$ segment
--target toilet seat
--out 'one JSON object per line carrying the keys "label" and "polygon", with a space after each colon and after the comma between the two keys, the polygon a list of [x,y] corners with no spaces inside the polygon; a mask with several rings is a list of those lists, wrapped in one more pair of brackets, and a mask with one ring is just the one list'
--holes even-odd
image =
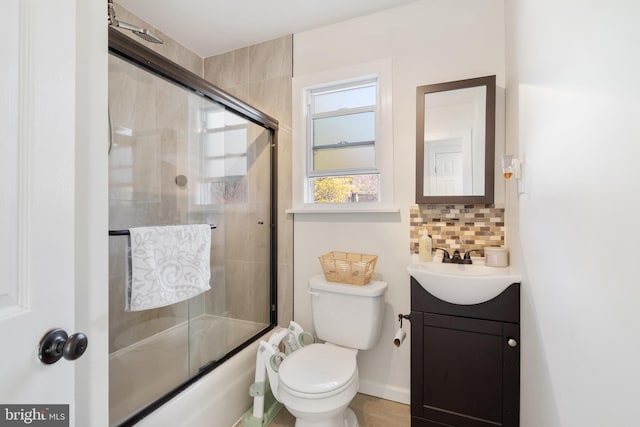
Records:
{"label": "toilet seat", "polygon": [[353,382],[357,380],[357,368],[355,352],[350,349],[324,344],[312,344],[296,351],[286,357],[280,366],[279,371],[280,386],[286,388],[290,394],[311,399],[325,398],[340,393],[345,389],[351,386]]}

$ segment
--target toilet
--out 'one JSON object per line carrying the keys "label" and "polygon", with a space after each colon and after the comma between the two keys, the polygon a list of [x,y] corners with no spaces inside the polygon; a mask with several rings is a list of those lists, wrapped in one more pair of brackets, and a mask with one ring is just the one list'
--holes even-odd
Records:
{"label": "toilet", "polygon": [[277,400],[281,402],[296,419],[295,427],[358,427],[357,417],[348,407],[359,388],[358,370],[356,359],[358,351],[372,348],[379,341],[384,311],[384,295],[387,289],[386,282],[372,281],[363,286],[327,282],[323,275],[311,277],[309,284],[309,292],[311,297],[313,321],[317,337],[324,342],[307,345],[283,358],[278,368],[270,364],[267,368],[272,391]]}

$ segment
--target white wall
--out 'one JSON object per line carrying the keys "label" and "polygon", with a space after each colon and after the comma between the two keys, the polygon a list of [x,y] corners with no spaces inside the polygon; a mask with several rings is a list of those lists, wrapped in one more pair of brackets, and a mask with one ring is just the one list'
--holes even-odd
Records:
{"label": "white wall", "polygon": [[640,290],[637,266],[639,234],[637,225],[640,206],[640,129],[638,122],[640,91],[640,25],[640,4],[635,0],[590,1],[580,0],[506,0],[507,43],[507,146],[525,159],[525,193],[517,199],[514,188],[507,188],[507,223],[513,261],[521,266],[523,273],[522,320],[522,364],[521,427],[569,427],[636,426],[640,423],[637,386],[640,381]]}
{"label": "white wall", "polygon": [[401,7],[294,35],[294,78],[384,58],[391,58],[393,66],[394,174],[395,204],[400,210],[400,214],[294,214],[294,319],[310,330],[312,326],[307,284],[309,277],[322,273],[317,257],[332,250],[372,253],[380,255],[376,269],[389,284],[384,327],[380,343],[374,349],[359,354],[359,367],[363,392],[409,403],[410,356],[408,343],[398,349],[393,346],[392,341],[397,324],[397,314],[410,312],[409,277],[405,270],[410,261],[409,238],[409,206],[415,203],[415,89],[420,85],[496,74],[498,86],[504,87],[504,19],[503,0],[423,0]]}
{"label": "white wall", "polygon": [[[108,44],[107,29],[104,23],[104,3],[79,1],[76,5],[76,110],[75,189],[76,259],[75,310],[77,330],[85,332],[90,340],[90,346],[81,359],[75,362],[76,394],[76,425],[108,425],[108,266],[108,185],[107,134],[108,75],[107,52]],[[73,49],[71,45],[64,49]]]}

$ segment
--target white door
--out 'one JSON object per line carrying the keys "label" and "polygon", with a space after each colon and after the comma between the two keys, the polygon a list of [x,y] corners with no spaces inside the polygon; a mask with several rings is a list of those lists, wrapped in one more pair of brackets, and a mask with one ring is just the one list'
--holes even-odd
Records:
{"label": "white door", "polygon": [[[0,331],[4,343],[0,360],[0,405],[20,404],[27,415],[33,405],[70,405],[70,414],[38,408],[38,417],[64,417],[70,426],[107,426],[107,305],[106,121],[106,6],[104,1],[80,1],[2,0],[3,23],[0,27],[0,195]],[[76,361],[61,360],[51,365],[42,364],[37,356],[38,345],[45,332],[54,327],[65,329],[70,335],[81,329],[89,337],[88,351]],[[23,416],[18,411],[3,408],[0,412],[0,425],[7,418]]]}
{"label": "white door", "polygon": [[443,195],[454,195],[463,194],[463,177],[462,172],[463,154],[461,150],[454,152],[435,152],[435,193],[432,194]]}
{"label": "white door", "polygon": [[428,189],[428,195],[473,195],[473,171],[472,133],[471,129],[465,129],[439,134],[429,134],[425,144],[425,162],[427,169],[424,179],[424,190]]}

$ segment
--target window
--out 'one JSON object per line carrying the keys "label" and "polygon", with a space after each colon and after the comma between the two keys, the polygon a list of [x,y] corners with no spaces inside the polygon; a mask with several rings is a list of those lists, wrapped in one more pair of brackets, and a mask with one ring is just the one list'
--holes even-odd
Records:
{"label": "window", "polygon": [[209,180],[217,178],[233,176],[241,177],[247,175],[247,120],[240,117],[220,106],[212,106],[204,111],[204,135],[203,146],[204,178]]}
{"label": "window", "polygon": [[202,100],[194,96],[190,101],[191,119],[195,130],[190,135],[190,143],[193,156],[192,162],[199,162],[199,171],[197,183],[194,187],[193,204],[205,206],[219,204],[242,197],[246,197],[246,178],[249,166],[248,152],[249,144],[249,121],[220,105],[207,101]]}
{"label": "window", "polygon": [[300,111],[293,110],[298,119],[294,124],[294,157],[303,161],[294,161],[294,210],[355,210],[378,209],[392,206],[392,161],[393,151],[391,134],[390,81],[390,61],[381,61],[375,63],[304,78],[294,78],[294,98],[300,99],[293,106],[300,106]]}
{"label": "window", "polygon": [[314,203],[345,203],[374,202],[378,201],[379,185],[375,146],[377,99],[377,78],[369,78],[344,84],[323,86],[307,90],[307,141],[311,148],[307,152],[308,169],[307,192],[308,201]]}

